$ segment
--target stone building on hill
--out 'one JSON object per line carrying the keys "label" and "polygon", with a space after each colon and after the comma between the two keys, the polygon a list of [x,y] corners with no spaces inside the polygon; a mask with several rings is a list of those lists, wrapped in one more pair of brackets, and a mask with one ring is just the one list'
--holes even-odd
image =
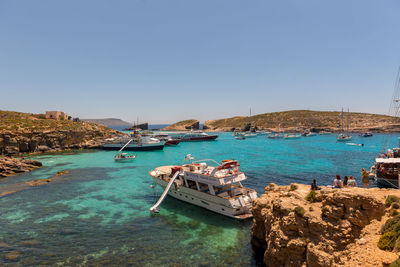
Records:
{"label": "stone building on hill", "polygon": [[68,115],[65,113],[61,111],[46,111],[45,115],[46,119],[64,120],[66,120],[68,119]]}

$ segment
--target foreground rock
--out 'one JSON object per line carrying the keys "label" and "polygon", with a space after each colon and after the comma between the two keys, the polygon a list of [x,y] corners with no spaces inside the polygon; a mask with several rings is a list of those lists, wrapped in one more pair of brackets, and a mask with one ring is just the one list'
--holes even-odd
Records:
{"label": "foreground rock", "polygon": [[278,186],[274,184],[270,184],[263,195],[255,201],[252,210],[254,217],[254,223],[251,231],[252,243],[256,250],[263,254],[263,262],[268,266],[385,266],[396,260],[398,256],[394,253],[381,250],[376,246],[379,239],[381,227],[389,216],[390,208],[385,207],[385,201],[387,194],[400,196],[400,191],[392,189],[363,189],[359,188],[337,189],[323,189],[317,192],[316,196],[307,201],[306,197],[310,192],[310,186],[295,184],[289,186]]}
{"label": "foreground rock", "polygon": [[0,157],[0,178],[2,177],[6,177],[12,175],[31,171],[42,166],[42,163],[38,161],[27,159],[23,160],[15,158],[7,157]]}
{"label": "foreground rock", "polygon": [[178,122],[168,126],[162,130],[171,131],[181,131],[194,130],[198,130],[200,127],[199,121],[198,120],[190,119],[191,120],[186,120]]}

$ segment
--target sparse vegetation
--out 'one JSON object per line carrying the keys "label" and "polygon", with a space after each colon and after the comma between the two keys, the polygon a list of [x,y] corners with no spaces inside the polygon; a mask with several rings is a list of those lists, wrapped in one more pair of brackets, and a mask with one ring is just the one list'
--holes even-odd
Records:
{"label": "sparse vegetation", "polygon": [[297,216],[302,217],[304,216],[305,212],[304,208],[300,206],[298,206],[294,208],[294,211]]}
{"label": "sparse vegetation", "polygon": [[397,261],[392,262],[389,266],[390,267],[400,267],[400,259],[395,260]]}
{"label": "sparse vegetation", "polygon": [[290,187],[289,191],[294,191],[299,187],[295,184],[291,184]]}
{"label": "sparse vegetation", "polygon": [[393,209],[390,211],[390,215],[392,216],[396,216],[400,213],[396,210],[398,209]]}
{"label": "sparse vegetation", "polygon": [[387,220],[385,224],[383,226],[381,230],[382,234],[378,242],[378,247],[383,250],[389,251],[393,251],[394,247],[395,249],[395,246],[397,251],[400,247],[400,215],[399,215]]}
{"label": "sparse vegetation", "polygon": [[36,131],[52,131],[57,130],[74,131],[97,130],[105,130],[108,128],[106,126],[85,122],[74,122],[70,120],[60,120],[46,119],[43,114],[33,114],[17,112],[9,111],[0,111],[0,132],[5,131],[31,132]]}
{"label": "sparse vegetation", "polygon": [[[298,127],[317,128],[337,128],[338,119],[340,112],[317,111],[301,110],[291,110],[293,111],[278,112],[261,114],[250,117],[246,116],[240,116],[229,118],[207,121],[206,126],[212,129],[221,128],[241,128],[250,123],[261,128],[275,128],[279,127],[282,128],[293,127],[295,120]],[[389,124],[393,123],[395,119],[389,116],[383,115],[363,113],[350,113],[352,118],[352,127],[358,128],[361,127],[374,127],[378,124]]]}
{"label": "sparse vegetation", "polygon": [[385,205],[388,207],[389,207],[394,203],[398,203],[400,202],[400,198],[396,196],[392,195],[388,195],[385,201]]}
{"label": "sparse vegetation", "polygon": [[316,192],[315,190],[311,190],[307,195],[305,199],[310,202],[313,203],[317,201],[316,198],[317,193]]}

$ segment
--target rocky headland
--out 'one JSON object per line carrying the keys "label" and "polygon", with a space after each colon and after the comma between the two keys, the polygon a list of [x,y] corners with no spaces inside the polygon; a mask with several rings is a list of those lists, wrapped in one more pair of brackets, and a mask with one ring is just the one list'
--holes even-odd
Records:
{"label": "rocky headland", "polygon": [[[340,117],[341,112],[335,111],[321,111],[299,110],[293,110],[291,111],[277,112],[255,115],[250,117],[246,116],[239,116],[228,118],[212,120],[208,120],[204,123],[203,128],[208,131],[237,131],[260,130],[279,132],[301,132],[307,129],[315,132],[324,131],[337,132],[342,130],[337,126],[341,120]],[[400,132],[400,121],[398,118],[385,115],[349,112],[351,113],[344,113],[342,122],[347,128],[347,120],[349,120],[349,131],[354,132]],[[180,122],[169,126],[167,130],[184,130],[190,129],[190,121],[197,121],[195,120],[189,120]]]}
{"label": "rocky headland", "polygon": [[400,197],[400,190],[375,188],[369,189],[356,188],[334,189],[326,188],[310,193],[310,186],[297,184],[292,184],[288,186],[279,186],[271,184],[265,188],[265,193],[254,202],[252,210],[254,223],[251,232],[251,242],[257,253],[261,255],[266,266],[308,266],[312,267],[323,266],[388,266],[399,258],[399,253],[392,247],[382,251],[378,246],[382,235],[381,228],[391,216],[397,215],[400,205],[388,205],[387,200],[389,195]]}
{"label": "rocky headland", "polygon": [[179,122],[172,124],[161,130],[170,131],[182,131],[193,130],[197,130],[200,128],[200,124],[198,120],[192,119],[188,120],[180,121]]}
{"label": "rocky headland", "polygon": [[61,150],[87,148],[97,148],[104,144],[106,138],[114,137],[122,133],[102,125],[81,121],[61,120],[45,119],[43,115],[6,111],[0,111],[0,155],[14,155],[22,153],[62,151]]}

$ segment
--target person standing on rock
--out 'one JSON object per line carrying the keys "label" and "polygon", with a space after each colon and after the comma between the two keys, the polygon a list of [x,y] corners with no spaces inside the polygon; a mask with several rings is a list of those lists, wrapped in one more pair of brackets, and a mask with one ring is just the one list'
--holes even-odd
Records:
{"label": "person standing on rock", "polygon": [[362,181],[362,186],[364,189],[366,185],[367,189],[369,189],[369,181],[370,183],[369,177],[369,173],[370,172],[366,171],[363,167],[361,171]]}

